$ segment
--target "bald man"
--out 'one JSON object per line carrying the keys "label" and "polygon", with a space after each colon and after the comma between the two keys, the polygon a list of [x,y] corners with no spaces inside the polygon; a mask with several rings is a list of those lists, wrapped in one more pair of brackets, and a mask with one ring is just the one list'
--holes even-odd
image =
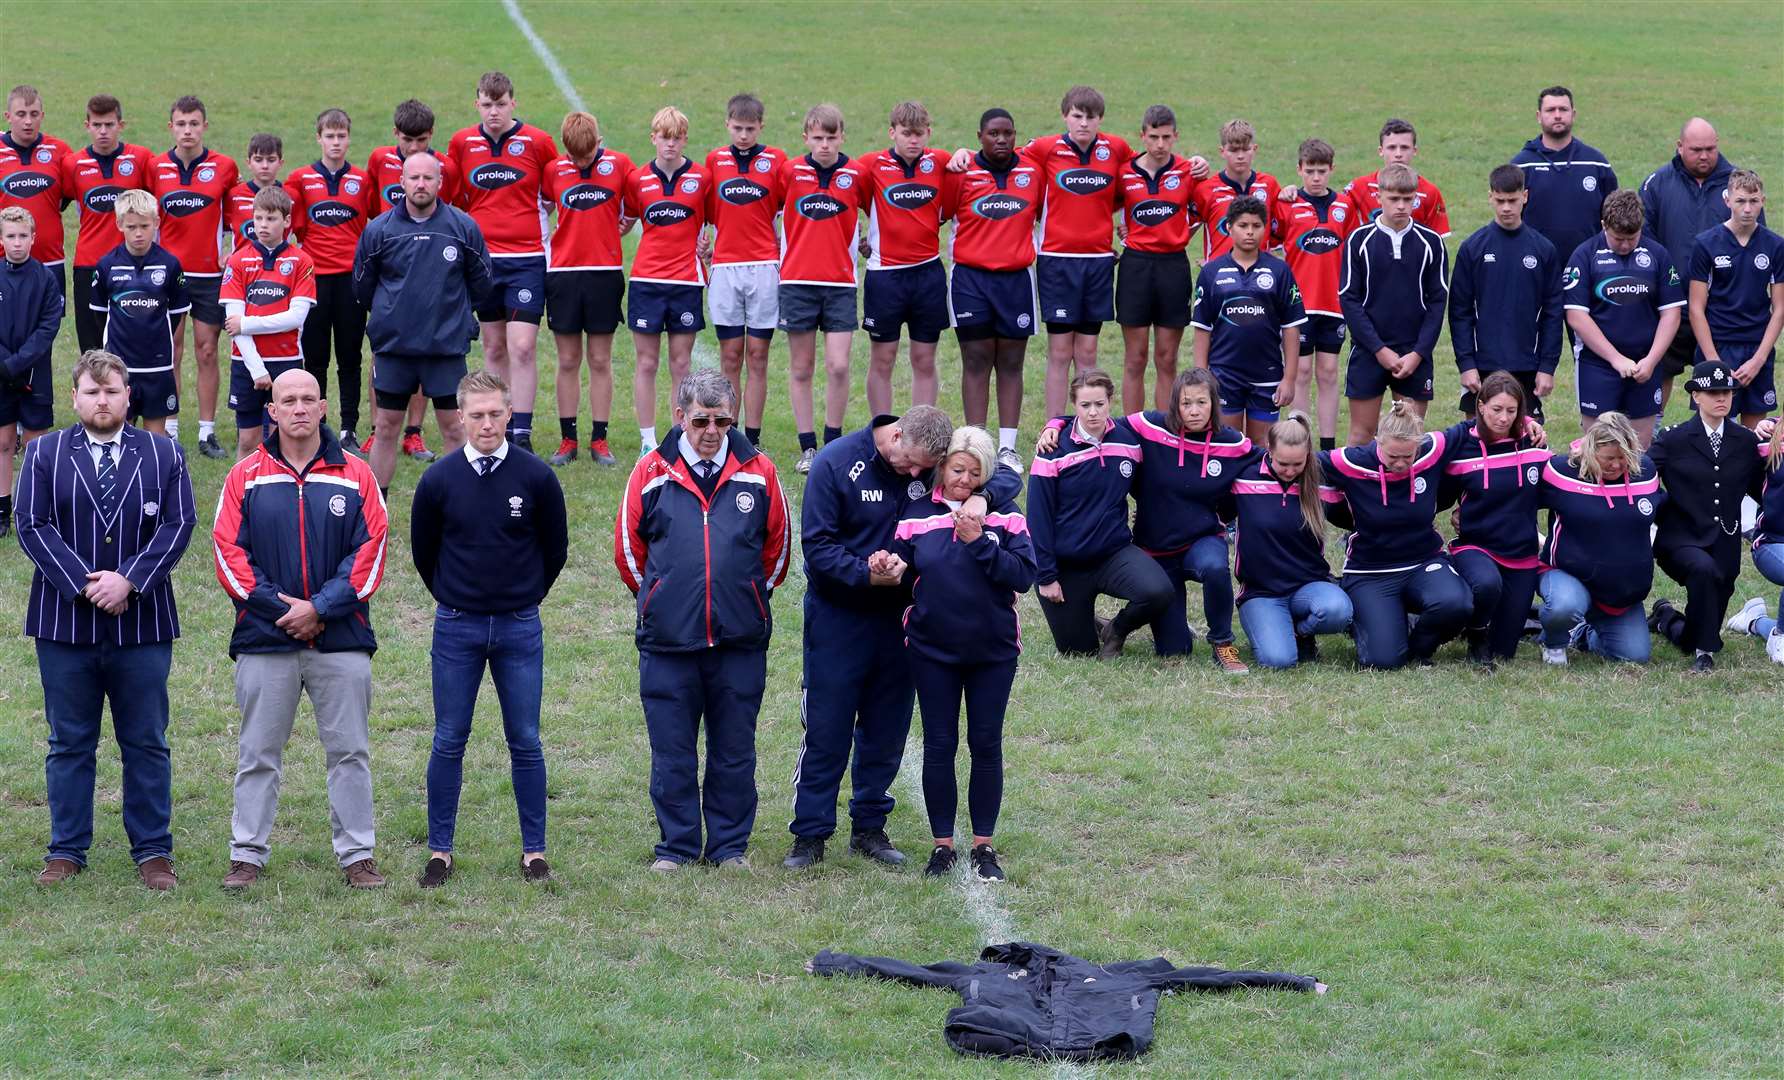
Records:
{"label": "bald man", "polygon": [[[1680,267],[1688,266],[1697,235],[1728,220],[1730,212],[1725,196],[1728,180],[1737,167],[1720,154],[1718,133],[1709,121],[1697,116],[1683,124],[1671,162],[1650,174],[1640,187],[1645,232],[1659,241]],[[1693,362],[1695,340],[1689,323],[1684,321],[1656,371],[1665,400],[1669,400],[1675,377]],[[1762,213],[1759,224],[1766,224]]]}
{"label": "bald man", "polygon": [[235,663],[236,699],[241,715],[230,864],[224,887],[239,890],[252,886],[264,872],[279,797],[283,748],[289,740],[301,694],[309,695],[326,755],[334,849],[348,886],[371,889],[385,884],[373,861],[374,832],[369,747],[372,655],[376,647],[367,600],[380,585],[385,564],[386,512],[369,464],[344,452],[335,434],[323,424],[326,407],[316,378],[298,368],[275,378],[267,408],[276,428],[270,437],[229,471],[212,530],[217,575],[237,610],[228,652]]}
{"label": "bald man", "polygon": [[441,162],[430,153],[405,157],[402,178],[403,200],[369,224],[360,239],[355,258],[353,288],[360,303],[370,309],[366,333],[374,354],[374,432],[371,464],[381,489],[388,489],[402,437],[403,418],[409,399],[418,389],[433,401],[447,456],[464,446],[465,436],[456,397],[459,380],[467,373],[465,354],[479,330],[474,308],[491,294],[494,287],[488,252],[481,230],[466,212],[440,202]]}

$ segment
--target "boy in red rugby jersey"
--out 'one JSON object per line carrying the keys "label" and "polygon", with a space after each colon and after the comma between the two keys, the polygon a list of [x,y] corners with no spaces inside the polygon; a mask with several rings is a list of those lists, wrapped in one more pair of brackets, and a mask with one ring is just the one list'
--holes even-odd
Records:
{"label": "boy in red rugby jersey", "polygon": [[282,186],[268,185],[256,193],[252,215],[255,237],[229,257],[220,288],[220,301],[225,311],[225,330],[230,334],[232,360],[228,403],[237,416],[237,461],[251,455],[263,439],[272,383],[278,376],[304,365],[301,328],[317,300],[314,265],[309,253],[288,243],[288,229],[293,207],[291,196]]}
{"label": "boy in red rugby jersey", "polygon": [[61,216],[65,194],[61,180],[61,159],[71,150],[66,142],[43,132],[44,104],[39,92],[30,85],[17,85],[7,93],[6,132],[0,135],[0,208],[17,205],[29,210],[37,227],[31,256],[64,280],[64,237]]}
{"label": "boy in red rugby jersey", "polygon": [[1308,322],[1301,327],[1300,354],[1293,408],[1307,414],[1313,384],[1317,379],[1318,430],[1321,450],[1335,449],[1340,397],[1339,358],[1346,334],[1338,293],[1344,267],[1344,240],[1360,219],[1348,197],[1329,188],[1335,154],[1329,143],[1315,137],[1301,142],[1298,153],[1299,189],[1285,189],[1285,197],[1271,207],[1271,244],[1280,247],[1301,291]]}
{"label": "boy in red rugby jersey", "polygon": [[[1379,137],[1379,153],[1384,165],[1401,164],[1411,168],[1418,151],[1416,130],[1407,120],[1391,117],[1382,126]],[[1415,172],[1418,178],[1412,209],[1412,220],[1423,227],[1433,230],[1442,238],[1448,238],[1451,230],[1443,197],[1439,189],[1420,172]],[[1354,178],[1343,190],[1365,223],[1374,221],[1382,212],[1378,171]]]}
{"label": "boy in red rugby jersey", "polygon": [[[1253,165],[1258,148],[1255,130],[1249,121],[1234,119],[1221,126],[1219,134],[1223,169],[1198,184],[1194,197],[1198,216],[1208,227],[1203,231],[1204,246],[1203,265],[1231,250],[1231,242],[1226,233],[1227,210],[1234,200],[1249,195],[1263,201],[1269,213],[1273,212],[1282,187],[1274,176],[1254,170]],[[1270,223],[1266,220],[1266,238]]]}
{"label": "boy in red rugby jersey", "polygon": [[121,141],[125,123],[120,102],[109,94],[96,94],[88,100],[85,125],[91,140],[86,148],[62,155],[60,166],[63,196],[78,205],[78,236],[74,257],[73,302],[77,338],[81,352],[100,347],[104,329],[89,306],[93,271],[100,259],[122,242],[112,205],[119,192],[146,187],[151,150]]}
{"label": "boy in red rugby jersey", "polygon": [[279,136],[268,133],[257,133],[249,139],[248,148],[249,177],[233,187],[227,195],[224,212],[225,228],[233,235],[232,252],[250,244],[256,237],[253,218],[254,200],[260,190],[282,185],[282,141]]}
{"label": "boy in red rugby jersey", "polygon": [[1174,111],[1161,104],[1147,108],[1142,120],[1141,136],[1145,151],[1121,171],[1118,188],[1124,249],[1119,262],[1115,299],[1116,320],[1122,329],[1124,348],[1122,407],[1128,414],[1146,409],[1145,381],[1149,362],[1156,366],[1155,408],[1169,410],[1169,390],[1176,376],[1180,346],[1189,318],[1193,284],[1186,247],[1199,222],[1193,202],[1195,188],[1188,162],[1173,153],[1179,135]]}

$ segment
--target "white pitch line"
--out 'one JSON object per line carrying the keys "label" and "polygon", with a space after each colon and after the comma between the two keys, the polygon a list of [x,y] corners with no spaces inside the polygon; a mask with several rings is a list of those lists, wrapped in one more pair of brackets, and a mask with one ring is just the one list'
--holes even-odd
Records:
{"label": "white pitch line", "polygon": [[571,81],[568,74],[553,52],[535,30],[521,10],[517,0],[502,0],[502,6],[511,20],[523,34],[553,79],[560,93],[574,111],[586,111],[586,106]]}

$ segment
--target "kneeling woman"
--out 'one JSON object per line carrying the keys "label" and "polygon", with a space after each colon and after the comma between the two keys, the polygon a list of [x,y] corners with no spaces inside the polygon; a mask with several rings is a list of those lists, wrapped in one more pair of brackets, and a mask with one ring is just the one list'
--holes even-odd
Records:
{"label": "kneeling woman", "polygon": [[1543,470],[1540,502],[1550,512],[1548,532],[1541,557],[1545,570],[1539,582],[1544,662],[1565,666],[1569,644],[1578,644],[1608,659],[1644,663],[1650,659],[1650,635],[1642,605],[1653,582],[1654,561],[1650,528],[1665,499],[1654,464],[1639,449],[1638,436],[1629,419],[1619,412],[1602,413],[1569,455],[1554,455]]}
{"label": "kneeling woman", "polygon": [[1425,665],[1438,647],[1460,633],[1473,608],[1472,593],[1452,567],[1434,523],[1441,471],[1450,450],[1444,433],[1424,434],[1422,420],[1402,398],[1380,422],[1375,442],[1318,454],[1325,478],[1346,497],[1356,528],[1348,542],[1341,584],[1353,603],[1358,665],[1368,668],[1393,669],[1412,660]]}
{"label": "kneeling woman", "polygon": [[1352,622],[1352,603],[1344,591],[1333,581],[1325,555],[1326,506],[1341,520],[1348,520],[1348,509],[1336,488],[1324,487],[1306,416],[1294,412],[1271,426],[1267,434],[1267,454],[1253,457],[1237,474],[1228,506],[1238,522],[1238,547],[1234,570],[1240,583],[1239,616],[1259,664],[1271,668],[1286,668],[1317,657],[1316,635],[1343,632]]}
{"label": "kneeling woman", "polygon": [[[1172,600],[1172,586],[1165,572],[1135,544],[1129,528],[1127,499],[1142,452],[1134,432],[1109,418],[1114,381],[1103,372],[1093,369],[1081,372],[1070,385],[1075,418],[1059,435],[1057,446],[1033,459],[1029,485],[1028,518],[1032,532],[1042,610],[1059,652],[1117,657],[1128,634],[1158,617]],[[1095,598],[1104,593],[1129,601],[1112,620],[1100,621],[1095,615]]]}
{"label": "kneeling woman", "polygon": [[997,447],[987,432],[973,426],[955,430],[948,452],[938,468],[931,497],[911,503],[899,524],[892,553],[904,559],[914,577],[913,601],[904,618],[910,670],[921,712],[924,744],[922,786],[935,846],[925,872],[931,876],[947,873],[955,863],[954,834],[958,796],[954,767],[959,740],[959,713],[964,696],[970,759],[968,801],[973,835],[971,859],[975,875],[984,880],[1003,880],[992,841],[1003,794],[1002,728],[1020,649],[1016,601],[1035,582],[1035,560],[1025,520],[1012,501],[993,506],[982,520],[961,507],[996,467]]}

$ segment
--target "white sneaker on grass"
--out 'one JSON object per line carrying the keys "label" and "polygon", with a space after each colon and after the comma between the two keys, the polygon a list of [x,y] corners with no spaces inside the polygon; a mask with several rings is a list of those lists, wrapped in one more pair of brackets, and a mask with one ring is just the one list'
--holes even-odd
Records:
{"label": "white sneaker on grass", "polygon": [[1011,447],[1001,447],[998,453],[997,463],[1011,469],[1019,475],[1023,473],[1023,463],[1020,453]]}
{"label": "white sneaker on grass", "polygon": [[1725,625],[1728,631],[1740,634],[1751,634],[1754,621],[1766,615],[1766,606],[1763,598],[1755,597],[1747,600],[1744,605],[1730,616]]}
{"label": "white sneaker on grass", "polygon": [[1775,663],[1784,664],[1784,631],[1775,628],[1768,636],[1766,640],[1766,651],[1769,659]]}
{"label": "white sneaker on grass", "polygon": [[1556,648],[1546,646],[1542,647],[1542,659],[1545,664],[1557,666],[1567,666],[1569,662],[1566,647]]}

